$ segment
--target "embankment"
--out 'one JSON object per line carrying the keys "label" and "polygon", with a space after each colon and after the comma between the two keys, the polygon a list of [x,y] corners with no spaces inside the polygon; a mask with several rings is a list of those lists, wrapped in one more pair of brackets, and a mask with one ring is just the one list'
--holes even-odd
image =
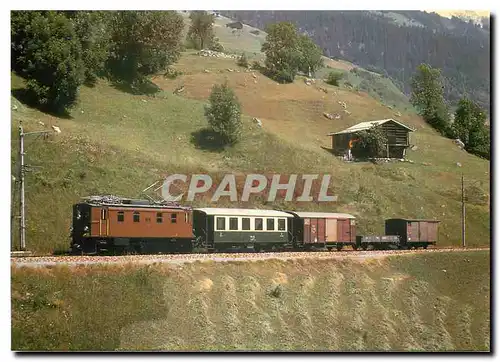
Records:
{"label": "embankment", "polygon": [[39,268],[12,267],[12,350],[345,350],[379,351],[490,350],[490,251],[476,251],[393,256],[361,259],[350,258],[322,260],[310,259],[215,262],[210,261],[181,264],[56,266]]}

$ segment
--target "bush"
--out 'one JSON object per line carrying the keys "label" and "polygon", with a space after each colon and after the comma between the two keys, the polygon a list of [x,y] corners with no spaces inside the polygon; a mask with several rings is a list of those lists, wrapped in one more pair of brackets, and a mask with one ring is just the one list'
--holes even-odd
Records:
{"label": "bush", "polygon": [[261,70],[262,68],[262,64],[258,61],[253,61],[252,66],[251,65],[252,69],[258,70]]}
{"label": "bush", "polygon": [[223,51],[225,50],[221,43],[219,42],[219,38],[215,37],[214,37],[211,42],[209,46],[209,49],[213,51],[221,52],[225,52]]}
{"label": "bush", "polygon": [[219,135],[221,140],[224,145],[231,145],[235,143],[239,140],[241,132],[241,106],[233,90],[225,83],[221,85],[215,85],[213,88],[209,98],[210,105],[206,106],[205,111],[205,115],[212,130]]}
{"label": "bush", "polygon": [[25,22],[23,31],[25,38],[13,36],[14,42],[18,41],[21,43],[11,45],[16,49],[18,60],[18,66],[22,68],[22,73],[27,79],[27,88],[34,96],[36,102],[44,109],[58,113],[65,111],[76,103],[79,86],[84,82],[84,66],[82,58],[82,48],[72,23],[67,17],[57,12],[51,11],[47,12],[33,12],[28,15],[26,13],[12,19],[18,23],[13,28],[13,32],[22,24],[18,22]]}
{"label": "bush", "polygon": [[335,71],[331,71],[328,75],[326,82],[327,83],[334,86],[339,86],[339,82],[343,77],[343,73],[341,72]]}
{"label": "bush", "polygon": [[183,72],[181,71],[179,71],[170,67],[168,67],[165,72],[163,76],[169,79],[175,79],[179,76],[183,74]]}
{"label": "bush", "polygon": [[380,128],[373,128],[368,130],[359,132],[357,135],[357,141],[353,143],[352,152],[353,156],[358,158],[381,157],[385,156],[386,149],[387,139],[385,135]]}
{"label": "bush", "polygon": [[245,53],[244,53],[238,58],[237,63],[237,65],[243,67],[247,68],[249,65],[248,59]]}
{"label": "bush", "polygon": [[287,68],[282,68],[284,69],[277,70],[273,73],[271,74],[271,78],[280,83],[292,83],[294,80],[296,73],[293,69]]}

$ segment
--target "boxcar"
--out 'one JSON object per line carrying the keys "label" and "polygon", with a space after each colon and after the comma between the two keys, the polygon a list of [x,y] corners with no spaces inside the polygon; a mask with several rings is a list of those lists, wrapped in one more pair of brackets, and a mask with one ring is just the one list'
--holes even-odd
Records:
{"label": "boxcar", "polygon": [[387,219],[385,222],[385,235],[398,235],[400,238],[400,246],[403,248],[421,247],[426,248],[430,245],[435,245],[438,239],[438,228],[439,220],[413,219],[403,219]]}
{"label": "boxcar", "polygon": [[152,204],[146,200],[123,200],[119,202],[84,202],[73,205],[72,250],[90,253],[104,251],[143,253],[149,253],[179,251],[191,251],[194,240],[192,225],[192,210],[186,207]]}
{"label": "boxcar", "polygon": [[322,248],[326,247],[330,250],[334,247],[340,250],[345,246],[351,246],[355,247],[356,241],[355,216],[349,214],[339,213],[307,212],[290,211],[290,214],[294,215],[293,226],[296,247],[302,247],[306,249],[315,248]]}
{"label": "boxcar", "polygon": [[197,239],[197,244],[211,251],[218,250],[223,250],[233,248],[252,248],[256,250],[292,248],[291,226],[292,215],[284,212],[272,210],[244,209],[216,208],[194,208],[194,228]]}

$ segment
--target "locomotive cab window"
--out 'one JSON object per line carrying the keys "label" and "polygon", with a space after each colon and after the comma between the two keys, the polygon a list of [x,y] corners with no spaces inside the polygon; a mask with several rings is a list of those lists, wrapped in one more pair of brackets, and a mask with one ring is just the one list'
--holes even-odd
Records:
{"label": "locomotive cab window", "polygon": [[136,212],[133,213],[133,222],[138,222],[136,223],[140,222],[140,213],[136,211]]}
{"label": "locomotive cab window", "polygon": [[238,230],[238,218],[229,218],[229,229],[232,230]]}
{"label": "locomotive cab window", "polygon": [[281,231],[285,231],[286,227],[286,219],[278,219],[278,230]]}
{"label": "locomotive cab window", "polygon": [[219,230],[225,230],[225,218],[223,217],[217,217],[216,226],[218,231]]}
{"label": "locomotive cab window", "polygon": [[263,219],[261,218],[255,218],[255,230],[263,230]]}
{"label": "locomotive cab window", "polygon": [[101,220],[106,220],[107,218],[107,210],[105,209],[101,209]]}
{"label": "locomotive cab window", "polygon": [[161,223],[163,222],[163,218],[162,213],[157,213],[156,218],[157,223]]}
{"label": "locomotive cab window", "polygon": [[117,216],[117,221],[120,222],[124,222],[124,212],[122,211],[118,211]]}
{"label": "locomotive cab window", "polygon": [[242,230],[250,230],[250,218],[242,218]]}
{"label": "locomotive cab window", "polygon": [[177,215],[176,213],[172,213],[171,216],[171,223],[177,223]]}
{"label": "locomotive cab window", "polygon": [[266,230],[270,231],[274,231],[275,229],[275,220],[272,218],[267,218],[266,221]]}

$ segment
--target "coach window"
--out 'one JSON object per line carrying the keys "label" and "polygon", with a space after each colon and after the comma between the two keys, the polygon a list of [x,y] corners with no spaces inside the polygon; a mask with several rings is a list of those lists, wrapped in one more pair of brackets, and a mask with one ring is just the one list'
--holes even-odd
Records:
{"label": "coach window", "polygon": [[124,213],[123,211],[119,211],[117,214],[117,221],[120,222],[124,222]]}
{"label": "coach window", "polygon": [[285,231],[286,227],[285,228],[286,224],[286,219],[278,219],[278,230],[281,231]]}
{"label": "coach window", "polygon": [[177,213],[172,213],[171,216],[171,223],[176,223],[177,221]]}
{"label": "coach window", "polygon": [[140,222],[140,213],[136,211],[136,212],[133,213],[133,221],[136,222]]}
{"label": "coach window", "polygon": [[107,210],[105,209],[101,209],[101,218],[102,220],[106,220],[107,218]]}
{"label": "coach window", "polygon": [[221,231],[225,230],[225,218],[223,217],[217,217],[217,221],[216,224],[217,230],[221,230]]}
{"label": "coach window", "polygon": [[162,213],[157,213],[156,219],[157,223],[162,223],[163,221]]}
{"label": "coach window", "polygon": [[255,218],[255,230],[263,230],[263,219],[261,218]]}
{"label": "coach window", "polygon": [[250,230],[250,218],[242,218],[242,230]]}
{"label": "coach window", "polygon": [[238,218],[229,218],[229,229],[232,230],[238,230]]}
{"label": "coach window", "polygon": [[275,226],[274,219],[272,218],[267,218],[266,221],[266,230],[270,231],[274,231],[275,230]]}

